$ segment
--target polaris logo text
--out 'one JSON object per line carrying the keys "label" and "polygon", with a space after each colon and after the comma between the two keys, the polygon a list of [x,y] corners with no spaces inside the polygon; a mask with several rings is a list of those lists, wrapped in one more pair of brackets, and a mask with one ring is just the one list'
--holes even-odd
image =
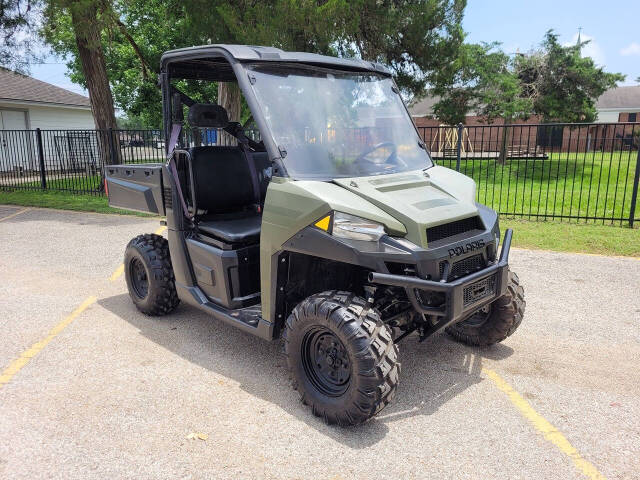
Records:
{"label": "polaris logo text", "polygon": [[482,248],[486,245],[483,239],[471,242],[452,248],[448,250],[449,256],[451,258],[457,256]]}

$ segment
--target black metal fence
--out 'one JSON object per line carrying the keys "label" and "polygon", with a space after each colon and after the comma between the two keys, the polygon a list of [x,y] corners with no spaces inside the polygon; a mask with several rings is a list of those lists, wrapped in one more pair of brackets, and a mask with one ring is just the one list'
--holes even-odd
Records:
{"label": "black metal fence", "polygon": [[[41,190],[64,191],[80,194],[104,195],[102,173],[104,165],[116,163],[151,163],[165,161],[165,140],[160,130],[37,130],[0,130],[0,189],[9,190]],[[200,129],[196,131],[184,131],[182,137],[183,145],[200,145],[219,144],[229,140],[220,129]],[[249,132],[251,137],[255,137],[255,133]]]}
{"label": "black metal fence", "polygon": [[164,156],[164,143],[159,131],[137,130],[37,130],[0,130],[0,189],[41,190],[66,191],[80,194],[103,195],[102,172],[103,165],[113,163],[115,158],[121,162],[144,163],[161,161]]}
{"label": "black metal fence", "polygon": [[477,200],[497,210],[503,215],[533,219],[553,219],[625,224],[632,226],[638,220],[638,183],[640,172],[640,160],[638,147],[640,142],[640,123],[603,123],[599,124],[539,124],[455,126],[420,127],[419,132],[436,163],[455,169],[473,178],[478,185]]}
{"label": "black metal fence", "polygon": [[[607,124],[541,124],[450,126],[417,127],[436,164],[456,169],[474,179],[477,184],[477,201],[498,210],[502,215],[539,220],[550,219],[634,225],[640,211],[638,188],[640,172],[640,123],[611,123]],[[52,190],[104,196],[101,173],[103,165],[113,163],[147,163],[163,161],[165,141],[160,131],[142,130],[42,130],[14,131],[0,130],[0,190]],[[188,133],[183,144],[224,144],[225,134],[218,130],[202,130]],[[365,144],[375,143],[374,138],[368,138],[365,129],[358,132],[358,139]],[[254,138],[259,134],[251,131]]]}

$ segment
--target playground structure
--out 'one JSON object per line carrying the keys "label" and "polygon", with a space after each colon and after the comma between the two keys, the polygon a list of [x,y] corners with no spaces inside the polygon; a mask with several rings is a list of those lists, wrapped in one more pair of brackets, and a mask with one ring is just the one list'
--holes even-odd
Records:
{"label": "playground structure", "polygon": [[[432,139],[430,146],[430,151],[437,157],[456,157],[458,152],[459,131],[458,127],[441,124],[438,128],[436,134]],[[468,129],[465,127],[461,129],[460,148],[462,154],[473,153],[473,146],[469,138]]]}
{"label": "playground structure", "polygon": [[[436,127],[422,127],[420,131],[425,143],[429,144],[432,158],[437,160],[457,158],[458,152],[463,159],[489,159],[502,157],[507,158],[548,158],[545,152],[546,138],[539,134],[547,133],[549,129],[539,130],[534,126],[535,130],[530,126],[525,127],[519,126],[509,128],[513,129],[505,133],[503,125],[490,126],[482,125],[468,127],[464,126],[453,126],[442,124]],[[562,137],[560,137],[560,147],[562,144]],[[468,134],[471,127],[472,135]]]}

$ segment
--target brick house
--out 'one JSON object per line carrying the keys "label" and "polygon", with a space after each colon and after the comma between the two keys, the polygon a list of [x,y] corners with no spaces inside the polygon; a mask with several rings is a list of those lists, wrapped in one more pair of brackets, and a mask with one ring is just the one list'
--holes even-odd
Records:
{"label": "brick house", "polygon": [[[526,120],[517,121],[518,126],[512,128],[510,144],[513,149],[529,152],[547,151],[592,150],[618,150],[626,148],[637,148],[640,125],[624,125],[625,122],[640,122],[640,86],[629,86],[610,89],[600,97],[596,105],[598,117],[595,123],[576,128],[553,126],[542,127],[533,125],[541,123],[540,116],[533,116]],[[496,151],[501,140],[504,120],[499,118],[488,124],[485,118],[472,113],[464,120],[465,127],[473,127],[466,130],[464,139],[470,149],[477,151]],[[427,97],[410,105],[409,111],[424,140],[433,149],[442,150],[440,143],[446,135],[447,128],[433,115],[433,106],[438,102],[438,97]]]}

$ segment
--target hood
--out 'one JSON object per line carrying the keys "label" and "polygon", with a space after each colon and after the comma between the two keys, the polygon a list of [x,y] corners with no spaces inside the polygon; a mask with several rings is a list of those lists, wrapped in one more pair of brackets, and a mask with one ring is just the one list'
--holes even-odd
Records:
{"label": "hood", "polygon": [[334,179],[336,184],[364,198],[401,222],[406,227],[408,239],[421,246],[426,246],[426,228],[477,215],[478,211],[475,201],[476,191],[475,182],[469,177],[444,167],[435,166],[427,170],[378,176]]}

